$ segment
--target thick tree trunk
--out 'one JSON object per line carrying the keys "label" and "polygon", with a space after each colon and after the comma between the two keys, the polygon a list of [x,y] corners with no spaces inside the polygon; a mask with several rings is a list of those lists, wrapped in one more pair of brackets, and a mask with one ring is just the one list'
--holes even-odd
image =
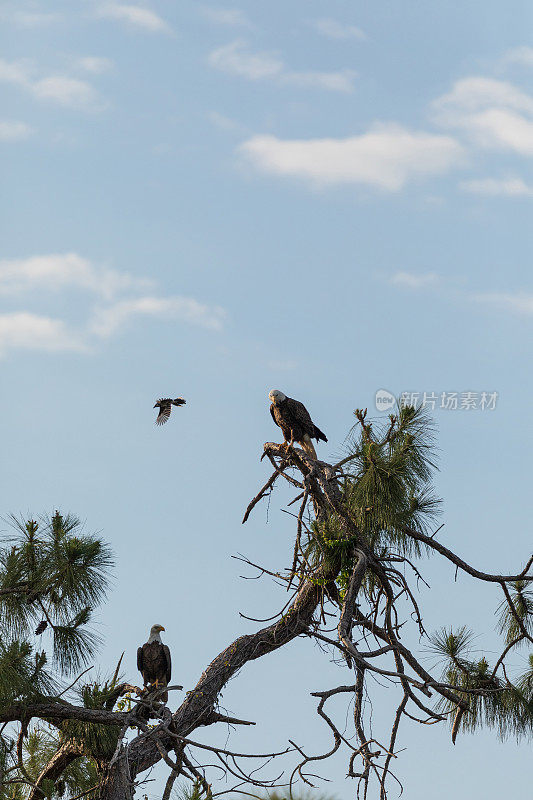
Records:
{"label": "thick tree trunk", "polygon": [[[323,594],[322,587],[335,579],[341,565],[337,563],[330,563],[319,568],[313,579],[304,582],[290,607],[281,619],[253,634],[240,637],[215,658],[203,673],[194,690],[188,693],[187,698],[173,715],[171,729],[175,735],[185,737],[198,727],[213,722],[213,711],[220,692],[229,679],[239,671],[246,663],[261,657],[285,645],[308,630]],[[139,736],[130,743],[109,768],[100,793],[101,800],[130,800],[133,796],[133,783],[136,775],[150,768],[162,758],[156,740],[168,751],[173,750],[177,741],[161,724],[159,734],[156,728],[150,737]],[[317,518],[328,511],[323,507],[340,502],[340,494],[332,467],[324,462],[315,462],[300,451],[294,449],[291,459],[309,482],[312,499],[322,495],[322,503],[315,503]],[[281,445],[267,443],[264,450],[276,456],[286,456]]]}
{"label": "thick tree trunk", "polygon": [[133,780],[130,776],[130,768],[127,747],[121,746],[118,756],[107,771],[103,778],[99,793],[100,800],[133,800],[135,791],[135,785]]}

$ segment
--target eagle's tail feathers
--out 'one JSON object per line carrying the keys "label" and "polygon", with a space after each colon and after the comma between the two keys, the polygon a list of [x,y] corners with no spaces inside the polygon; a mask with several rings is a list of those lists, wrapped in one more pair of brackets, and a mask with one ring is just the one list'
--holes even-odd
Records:
{"label": "eagle's tail feathers", "polygon": [[182,398],[177,398],[172,400],[172,404],[178,406],[180,406],[186,404],[186,400]]}
{"label": "eagle's tail feathers", "polygon": [[314,436],[317,440],[318,441],[323,440],[321,441],[327,442],[328,440],[325,434],[315,425]]}
{"label": "eagle's tail feathers", "polygon": [[301,442],[300,443],[307,454],[315,460],[317,460],[317,455],[311,439],[308,434],[305,434]]}

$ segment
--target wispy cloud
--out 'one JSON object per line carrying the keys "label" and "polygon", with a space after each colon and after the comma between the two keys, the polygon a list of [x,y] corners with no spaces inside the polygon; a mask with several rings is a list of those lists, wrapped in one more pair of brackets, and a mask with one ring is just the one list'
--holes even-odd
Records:
{"label": "wispy cloud", "polygon": [[519,64],[528,67],[533,67],[533,48],[528,46],[520,46],[513,48],[505,53],[502,59],[502,64]]}
{"label": "wispy cloud", "polygon": [[110,2],[102,4],[97,10],[97,15],[103,18],[114,19],[127,24],[133,27],[144,29],[146,31],[156,33],[171,33],[171,28],[167,22],[163,19],[155,12],[147,7],[138,5]]}
{"label": "wispy cloud", "polygon": [[208,119],[212,125],[221,130],[231,133],[242,134],[247,132],[245,127],[238,122],[216,111],[212,111],[207,114]]}
{"label": "wispy cloud", "polygon": [[90,111],[102,109],[103,104],[94,88],[88,82],[62,75],[50,75],[42,77],[37,76],[35,67],[30,61],[10,62],[0,59],[0,82],[9,83],[29,92],[36,98],[43,101],[49,101],[65,107],[76,108]]}
{"label": "wispy cloud", "polygon": [[201,6],[201,12],[204,17],[211,22],[218,25],[234,27],[244,27],[251,28],[252,24],[242,9],[234,8],[219,8],[208,6]]}
{"label": "wispy cloud", "polygon": [[463,181],[459,184],[460,189],[464,192],[492,197],[498,196],[507,197],[533,197],[533,187],[528,185],[521,178],[506,178],[502,179],[487,178],[483,179]]}
{"label": "wispy cloud", "polygon": [[488,107],[504,107],[519,111],[533,112],[533,98],[523,91],[510,83],[480,76],[474,76],[461,79],[455,82],[451,91],[434,101],[433,106],[439,120],[454,122],[459,114],[481,112]]}
{"label": "wispy cloud", "polygon": [[0,294],[21,297],[32,295],[32,303],[45,297],[44,291],[83,292],[88,301],[86,308],[86,321],[73,330],[62,320],[22,310],[9,314],[0,315],[0,356],[11,349],[19,348],[59,352],[63,350],[92,351],[97,342],[110,338],[135,321],[143,318],[163,321],[173,321],[217,332],[223,328],[227,312],[219,306],[206,304],[190,296],[146,294],[147,287],[153,290],[153,281],[96,265],[75,253],[33,256],[29,258],[0,261]]}
{"label": "wispy cloud", "polygon": [[90,326],[91,332],[100,337],[106,338],[110,336],[123,326],[134,317],[145,316],[166,319],[177,319],[193,325],[213,330],[221,330],[225,316],[224,310],[219,307],[202,304],[193,298],[181,296],[160,297],[152,296],[145,296],[136,298],[124,300],[110,306],[96,310]]}
{"label": "wispy cloud", "polygon": [[473,295],[473,300],[479,303],[490,305],[503,310],[507,310],[516,313],[529,315],[533,313],[533,294],[522,292],[515,293],[497,292]]}
{"label": "wispy cloud", "polygon": [[83,81],[60,75],[56,75],[43,78],[33,83],[31,87],[33,93],[38,99],[51,101],[60,105],[73,108],[95,109],[101,106],[97,101],[97,96],[95,91],[91,85]]}
{"label": "wispy cloud", "polygon": [[79,336],[67,327],[63,321],[23,311],[0,315],[0,356],[5,355],[11,349],[24,349],[56,352],[63,351],[87,351],[87,346]]}
{"label": "wispy cloud", "polygon": [[88,260],[75,253],[38,255],[27,258],[0,261],[0,294],[16,294],[36,290],[58,290],[69,287],[87,290],[109,300],[120,292],[133,289],[145,289],[153,283],[146,279],[139,279],[126,273],[94,265]]}
{"label": "wispy cloud", "polygon": [[475,76],[462,79],[455,83],[451,91],[434,101],[432,108],[435,121],[444,126],[463,130],[475,143],[484,148],[510,150],[526,156],[533,155],[533,97],[510,83],[489,78]]}
{"label": "wispy cloud", "polygon": [[112,60],[106,57],[87,56],[78,59],[76,64],[80,69],[93,74],[101,74],[111,69],[113,65]]}
{"label": "wispy cloud", "polygon": [[18,3],[5,3],[3,7],[0,11],[0,19],[16,25],[20,27],[45,27],[62,20],[63,18],[60,14],[53,12],[39,12],[35,11],[32,5],[24,4],[23,0],[18,0]]}
{"label": "wispy cloud", "polygon": [[513,313],[519,315],[533,315],[533,293],[524,291],[510,292],[473,292],[465,288],[462,280],[445,278],[433,272],[417,273],[402,271],[388,277],[389,284],[414,292],[420,292],[426,290],[438,290],[440,294],[443,289],[456,287],[454,291],[445,293],[449,300],[473,303],[485,306],[494,310]]}
{"label": "wispy cloud", "polygon": [[239,146],[239,154],[261,171],[278,175],[302,178],[318,186],[349,184],[364,184],[392,192],[400,190],[411,180],[445,173],[463,162],[463,150],[459,143],[451,137],[410,130],[395,124],[376,124],[368,132],[361,135],[339,139],[283,140],[271,135],[254,136]]}
{"label": "wispy cloud", "polygon": [[414,290],[418,290],[430,287],[433,287],[440,282],[440,277],[435,273],[429,273],[419,274],[400,271],[391,276],[390,283],[394,285],[403,287]]}
{"label": "wispy cloud", "polygon": [[310,25],[320,34],[328,38],[336,40],[362,40],[366,39],[365,33],[358,27],[354,25],[340,22],[331,18],[320,18],[310,22]]}
{"label": "wispy cloud", "polygon": [[27,61],[21,62],[9,62],[3,59],[0,59],[0,81],[3,82],[22,86],[26,88],[31,88],[31,81],[29,75],[29,66]]}
{"label": "wispy cloud", "polygon": [[480,292],[476,293],[466,289],[463,285],[463,281],[452,278],[443,279],[443,277],[434,272],[422,273],[415,273],[402,271],[388,277],[388,281],[391,285],[403,288],[415,292],[448,288],[456,287],[454,292],[446,292],[448,298],[487,306],[499,311],[525,315],[533,315],[533,293],[521,291],[515,292]]}
{"label": "wispy cloud", "polygon": [[3,120],[5,121],[0,121],[0,142],[13,142],[27,139],[33,132],[32,128],[24,122]]}
{"label": "wispy cloud", "polygon": [[317,88],[340,92],[352,92],[355,73],[350,70],[344,70],[331,72],[309,71],[295,71],[288,69],[280,56],[274,52],[252,52],[245,40],[238,39],[213,51],[208,58],[208,63],[215,69],[253,81],[269,79],[283,85]]}
{"label": "wispy cloud", "polygon": [[216,69],[251,80],[256,80],[278,76],[283,72],[284,64],[277,54],[269,52],[254,53],[249,51],[246,43],[242,40],[236,40],[211,52],[208,58],[209,64]]}

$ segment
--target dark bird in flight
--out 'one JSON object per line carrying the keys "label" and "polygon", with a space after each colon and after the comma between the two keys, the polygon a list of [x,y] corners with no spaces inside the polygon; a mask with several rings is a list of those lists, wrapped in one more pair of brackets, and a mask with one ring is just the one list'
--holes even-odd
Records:
{"label": "dark bird in flight", "polygon": [[[143,677],[144,687],[150,690],[165,688],[169,684],[171,676],[171,657],[169,647],[161,642],[160,632],[166,630],[162,625],[152,625],[148,641],[137,649],[137,666]],[[165,704],[168,700],[168,692],[164,692],[156,698]]]}
{"label": "dark bird in flight", "polygon": [[186,404],[186,400],[182,398],[161,398],[155,403],[154,408],[159,407],[159,413],[155,423],[158,425],[162,425],[169,419],[172,405],[179,406]]}
{"label": "dark bird in flight", "polygon": [[305,406],[300,402],[287,396],[279,390],[275,389],[270,391],[269,398],[271,402],[270,411],[273,420],[282,430],[287,448],[295,441],[299,443],[308,455],[317,460],[317,455],[311,439],[328,441],[325,435],[313,422]]}

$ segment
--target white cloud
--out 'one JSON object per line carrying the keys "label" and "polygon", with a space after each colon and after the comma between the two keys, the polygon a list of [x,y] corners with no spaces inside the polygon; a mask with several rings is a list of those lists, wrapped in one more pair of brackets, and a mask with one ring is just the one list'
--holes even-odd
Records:
{"label": "white cloud", "polygon": [[244,142],[239,148],[240,154],[260,170],[278,175],[299,177],[320,185],[349,184],[365,184],[389,191],[398,191],[410,180],[420,177],[445,173],[463,161],[463,149],[454,138],[409,130],[394,124],[376,124],[368,132],[361,135],[340,139],[283,140],[270,135],[257,135]]}
{"label": "white cloud", "polygon": [[167,33],[171,32],[170,26],[159,16],[153,11],[146,7],[135,5],[110,2],[100,6],[97,12],[98,16],[111,19],[122,21],[134,27],[140,27],[147,31],[157,33]]}
{"label": "white cloud", "polygon": [[84,81],[64,76],[59,75],[43,78],[33,83],[32,90],[36,97],[43,100],[49,100],[63,106],[74,108],[96,108],[97,104],[97,96],[93,87]]}
{"label": "white cloud", "polygon": [[[128,323],[143,318],[173,320],[214,331],[221,331],[227,314],[221,307],[202,303],[190,296],[159,296],[140,294],[153,286],[152,280],[135,278],[130,274],[96,266],[74,252],[0,261],[0,295],[32,294],[33,300],[42,298],[44,291],[82,290],[89,301],[86,312],[86,322],[79,323],[73,332],[62,320],[36,314],[24,310],[8,314],[0,314],[0,355],[12,348],[54,351],[70,350],[89,351],[95,342],[110,338]],[[93,305],[95,295],[99,301],[97,307]]]}
{"label": "white cloud", "polygon": [[93,74],[100,74],[112,68],[113,64],[110,58],[102,57],[83,57],[78,59],[77,64],[80,69]]}
{"label": "white cloud", "polygon": [[353,25],[342,23],[336,20],[329,18],[321,18],[310,22],[311,26],[320,34],[328,38],[338,40],[347,40],[351,39],[362,40],[366,39],[365,33],[359,28]]}
{"label": "white cloud", "polygon": [[207,6],[203,6],[201,10],[204,17],[215,24],[227,26],[244,27],[252,27],[250,21],[242,10],[237,8],[218,8]]}
{"label": "white cloud", "polygon": [[449,93],[437,99],[433,104],[433,111],[436,122],[447,127],[463,129],[470,138],[483,148],[511,150],[523,155],[533,155],[533,97],[507,82],[481,77],[468,77],[456,82]]}
{"label": "white cloud", "polygon": [[479,144],[488,149],[507,149],[516,151],[520,154],[528,156],[533,155],[533,120],[525,119],[522,115],[503,109],[494,108],[486,111],[472,118],[469,123],[470,131],[477,140]]}
{"label": "white cloud", "polygon": [[207,114],[207,117],[212,124],[217,128],[224,131],[234,133],[239,133],[241,134],[246,132],[246,128],[236,121],[216,111],[212,111]]}
{"label": "white cloud", "polygon": [[285,64],[278,54],[273,52],[252,52],[244,40],[238,39],[211,52],[208,58],[208,63],[218,70],[254,81],[258,80],[271,79],[281,84],[294,86],[320,88],[332,91],[345,92],[353,91],[354,72],[350,70],[344,70],[335,72],[295,71],[287,69]]}
{"label": "white cloud", "polygon": [[394,285],[400,286],[411,289],[416,290],[434,286],[439,283],[440,279],[438,275],[434,273],[419,274],[404,272],[396,272],[390,279],[390,283]]}
{"label": "white cloud", "polygon": [[244,77],[250,80],[257,80],[276,76],[282,73],[284,66],[283,62],[276,54],[267,52],[259,53],[253,53],[248,51],[246,43],[242,40],[237,40],[213,51],[208,58],[208,63],[213,67],[227,73]]}
{"label": "white cloud", "polygon": [[503,64],[514,63],[529,67],[533,66],[533,48],[528,46],[519,46],[510,50],[503,56],[502,60]]}
{"label": "white cloud", "polygon": [[34,11],[32,5],[28,5],[26,9],[20,7],[25,4],[21,0],[16,3],[4,3],[3,7],[0,11],[0,19],[22,27],[44,27],[61,20],[62,16],[57,13],[46,13]]}
{"label": "white cloud", "polygon": [[533,294],[523,293],[496,293],[487,293],[475,295],[473,299],[477,302],[494,306],[500,309],[522,314],[533,314]]}
{"label": "white cloud", "polygon": [[63,321],[23,311],[0,315],[0,355],[4,355],[8,350],[20,348],[33,350],[56,351],[81,351],[86,350],[86,346],[79,337],[68,329]]}
{"label": "white cloud", "polygon": [[181,296],[160,297],[146,296],[121,301],[111,306],[97,310],[90,327],[92,332],[99,337],[106,338],[114,333],[133,317],[138,316],[148,316],[160,318],[175,319],[212,330],[218,330],[222,328],[225,315],[224,310],[217,306],[210,306],[200,303],[193,298]]}
{"label": "white cloud", "polygon": [[482,195],[489,196],[524,197],[533,197],[533,187],[529,186],[520,178],[513,178],[499,179],[488,178],[482,179],[464,181],[459,184],[460,189],[465,192]]}
{"label": "white cloud", "polygon": [[0,260],[0,294],[13,294],[41,289],[56,290],[71,287],[87,290],[108,299],[125,290],[132,289],[145,289],[152,283],[148,280],[135,278],[131,275],[106,268],[96,267],[91,262],[75,253],[39,255],[23,259]]}
{"label": "white cloud", "polygon": [[505,107],[520,111],[533,112],[533,99],[529,95],[508,82],[477,76],[473,76],[456,81],[451,91],[434,101],[433,105],[438,115],[445,119],[448,113],[453,121],[459,112],[471,112],[480,111],[488,107]]}
{"label": "white cloud", "polygon": [[12,142],[27,139],[33,132],[32,128],[25,123],[17,121],[9,121],[5,120],[0,122],[0,142]]}
{"label": "white cloud", "polygon": [[10,62],[0,59],[0,82],[10,83],[30,92],[35,97],[41,100],[50,101],[66,107],[79,108],[86,110],[98,110],[103,107],[94,88],[87,82],[62,75],[52,75],[39,78],[35,77],[35,69],[29,61],[15,62]]}
{"label": "white cloud", "polygon": [[27,61],[21,62],[10,62],[0,59],[0,81],[17,85],[28,87],[31,85],[29,74],[29,66]]}

